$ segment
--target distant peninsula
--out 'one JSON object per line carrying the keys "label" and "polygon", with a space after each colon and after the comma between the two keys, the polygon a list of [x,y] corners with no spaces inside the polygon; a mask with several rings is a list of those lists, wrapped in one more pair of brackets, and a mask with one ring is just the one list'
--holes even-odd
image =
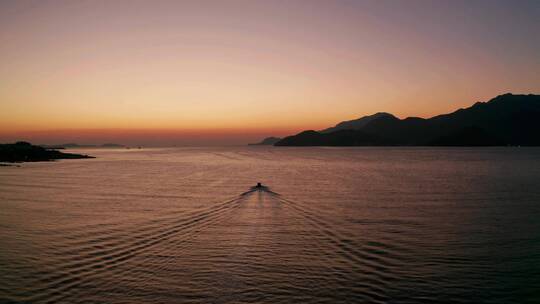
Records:
{"label": "distant peninsula", "polygon": [[54,149],[45,148],[40,146],[33,145],[27,142],[18,142],[11,144],[0,144],[0,162],[14,163],[21,162],[27,162],[50,161],[60,159],[78,159],[95,158],[91,156],[71,153],[60,152]]}
{"label": "distant peninsula", "polygon": [[257,143],[251,143],[247,145],[273,145],[279,141],[281,140],[281,138],[275,137],[266,137],[268,138],[264,138],[261,142]]}
{"label": "distant peninsula", "polygon": [[66,144],[48,145],[38,145],[40,146],[49,149],[60,149],[81,148],[126,148],[126,146],[118,144],[112,143],[106,143],[99,145],[91,145],[72,143],[64,143]]}
{"label": "distant peninsula", "polygon": [[458,110],[452,113],[437,116],[427,119],[415,117],[400,119],[391,114],[383,112],[353,120],[339,123],[333,127],[320,131],[308,130],[282,139],[273,145],[278,146],[540,146],[540,95],[516,95],[508,93],[494,98],[487,102],[478,102],[468,108]]}

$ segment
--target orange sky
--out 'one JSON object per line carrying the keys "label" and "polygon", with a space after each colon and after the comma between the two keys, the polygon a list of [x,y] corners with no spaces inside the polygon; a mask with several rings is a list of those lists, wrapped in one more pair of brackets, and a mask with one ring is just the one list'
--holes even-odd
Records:
{"label": "orange sky", "polygon": [[503,93],[540,93],[540,40],[539,1],[477,1],[473,3],[453,1],[213,1],[13,1],[0,3],[0,141],[24,139],[46,143],[76,140],[80,142],[123,141],[150,145],[242,143],[271,135],[285,135],[305,129],[320,129],[342,121],[381,111],[390,112],[400,117],[413,116],[426,117],[455,110]]}

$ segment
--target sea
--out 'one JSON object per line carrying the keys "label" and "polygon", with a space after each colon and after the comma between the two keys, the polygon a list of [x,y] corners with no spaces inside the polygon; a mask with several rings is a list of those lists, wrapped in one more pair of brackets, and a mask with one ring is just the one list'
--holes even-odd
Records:
{"label": "sea", "polygon": [[0,303],[437,303],[540,303],[540,149],[517,147],[479,148],[375,147],[344,148],[248,146],[244,147],[207,147],[67,150],[91,155],[97,158],[29,163],[0,168]]}

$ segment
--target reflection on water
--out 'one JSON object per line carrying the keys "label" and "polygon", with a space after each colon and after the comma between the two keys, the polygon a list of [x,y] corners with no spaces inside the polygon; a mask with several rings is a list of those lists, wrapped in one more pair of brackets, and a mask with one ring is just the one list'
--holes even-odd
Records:
{"label": "reflection on water", "polygon": [[[540,280],[540,204],[540,149],[529,149],[313,148],[288,148],[251,147],[247,148],[210,148],[154,149],[137,151],[95,150],[96,159],[27,164],[0,169],[0,303],[318,303],[539,303],[538,284]],[[251,187],[261,180],[263,187]]]}

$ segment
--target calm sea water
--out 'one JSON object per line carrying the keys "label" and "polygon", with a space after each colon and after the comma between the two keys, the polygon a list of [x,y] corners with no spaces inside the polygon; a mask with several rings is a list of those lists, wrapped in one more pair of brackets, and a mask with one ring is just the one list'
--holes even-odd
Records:
{"label": "calm sea water", "polygon": [[[540,303],[540,149],[509,148],[441,149],[417,148],[297,148],[239,147],[235,148],[197,148],[82,151],[95,155],[96,159],[23,164],[19,167],[0,167],[0,303]],[[249,190],[258,181],[268,186],[270,191]]]}

